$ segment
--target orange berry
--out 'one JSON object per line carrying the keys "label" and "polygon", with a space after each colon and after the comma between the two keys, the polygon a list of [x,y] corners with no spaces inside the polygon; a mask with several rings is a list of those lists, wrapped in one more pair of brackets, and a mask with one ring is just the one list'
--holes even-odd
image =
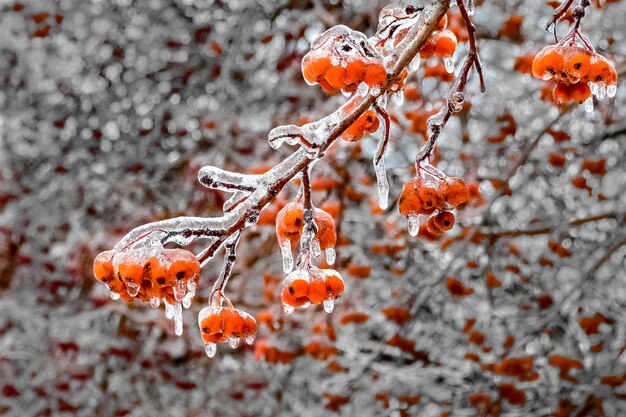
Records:
{"label": "orange berry", "polygon": [[359,119],[360,122],[364,130],[373,133],[377,131],[379,127],[380,123],[378,118],[377,118],[375,113],[371,110],[366,110],[363,114]]}
{"label": "orange berry", "polygon": [[276,232],[278,241],[282,244],[283,241],[288,240],[290,241],[292,245],[296,244],[300,238],[304,223],[303,218],[303,208],[301,204],[293,202],[284,206],[279,212],[276,219]]}
{"label": "orange berry", "polygon": [[338,275],[328,275],[326,278],[326,284],[327,290],[332,296],[336,298],[342,295],[345,289],[345,285],[343,279]]}
{"label": "orange berry", "polygon": [[320,80],[326,72],[328,68],[332,65],[330,59],[326,57],[323,57],[316,60],[309,61],[304,65],[302,70],[304,79],[309,83],[313,84],[320,81]]}
{"label": "orange berry", "polygon": [[287,287],[290,294],[298,298],[307,296],[309,289],[309,282],[304,279],[296,279],[291,281]]}
{"label": "orange berry", "polygon": [[591,92],[590,88],[587,83],[579,83],[571,86],[569,91],[571,100],[575,101],[579,103],[583,103],[586,100],[591,96]]}
{"label": "orange berry", "polygon": [[455,217],[453,213],[449,212],[439,212],[436,216],[432,217],[435,225],[443,232],[450,230],[454,227],[455,221]]}
{"label": "orange berry", "polygon": [[166,286],[171,284],[169,277],[170,277],[168,270],[156,256],[149,258],[145,268],[146,277],[145,278],[149,279],[153,287],[158,288],[162,288]]}
{"label": "orange berry", "polygon": [[329,84],[327,80],[322,78],[318,82],[321,87],[325,93],[330,94],[335,94],[339,92],[339,89],[337,89],[333,87]]}
{"label": "orange berry", "polygon": [[346,68],[346,72],[345,76],[348,83],[358,85],[363,81],[366,65],[364,61],[356,60],[349,63]]}
{"label": "orange berry", "polygon": [[439,56],[443,58],[447,58],[452,56],[456,49],[457,45],[457,41],[456,37],[453,32],[447,30],[443,30],[438,34],[436,42],[435,49],[434,53]]}
{"label": "orange berry", "polygon": [[566,70],[570,76],[574,78],[582,81],[587,79],[591,68],[591,53],[583,48],[575,48],[567,58],[565,64]]}
{"label": "orange berry", "polygon": [[442,30],[446,28],[448,23],[448,20],[447,15],[444,15],[438,23],[436,29],[438,30]]}
{"label": "orange berry", "polygon": [[346,79],[346,69],[340,66],[330,66],[327,70],[324,77],[330,86],[338,90],[343,89],[348,83]]}
{"label": "orange berry", "polygon": [[337,241],[337,237],[334,218],[329,214],[321,209],[315,208],[315,222],[317,226],[318,230],[316,234],[316,238],[318,239],[321,249],[323,250],[334,247]]}
{"label": "orange berry", "polygon": [[[281,300],[283,304],[293,307],[300,307],[304,305],[309,302],[308,297],[297,297],[291,293],[288,287],[284,287],[282,291],[281,296]],[[308,293],[308,287],[307,289],[307,295]]]}
{"label": "orange berry", "polygon": [[435,53],[437,42],[439,32],[435,31],[431,35],[422,47],[420,51],[420,57],[426,59],[432,57]]}
{"label": "orange berry", "polygon": [[243,337],[247,337],[252,335],[256,335],[257,331],[257,323],[255,319],[247,313],[244,317],[244,326],[242,335]]}
{"label": "orange berry", "polygon": [[224,335],[229,338],[232,337],[240,337],[243,332],[245,324],[245,320],[244,319],[238,310],[231,308],[225,308],[220,315],[223,321],[224,325]]}
{"label": "orange berry", "polygon": [[452,177],[442,183],[441,197],[444,202],[454,207],[456,207],[467,202],[469,199],[469,190],[465,182],[462,178],[456,177]]}
{"label": "orange berry", "polygon": [[603,57],[597,54],[596,53],[595,59],[592,63],[589,72],[589,82],[591,82],[599,84],[603,84],[604,86],[616,84],[617,80],[617,74],[613,66]]}
{"label": "orange berry", "polygon": [[122,255],[122,259],[118,267],[118,272],[120,277],[125,284],[131,283],[137,286],[140,286],[143,280],[144,274],[144,262],[136,252],[131,250]]}
{"label": "orange berry", "polygon": [[175,283],[178,281],[182,281],[186,282],[198,277],[200,269],[200,263],[192,253],[183,249],[171,249],[166,251],[167,255],[172,261],[168,269],[169,281]]}
{"label": "orange berry", "polygon": [[106,284],[111,281],[115,278],[115,274],[113,265],[112,260],[114,255],[114,251],[110,250],[99,253],[94,260],[93,266],[93,270],[94,276],[97,280]]}
{"label": "orange berry", "polygon": [[363,80],[367,85],[371,87],[376,86],[380,86],[386,81],[387,77],[386,71],[382,65],[377,63],[370,63],[366,65],[364,73]]}
{"label": "orange berry", "polygon": [[405,184],[399,199],[399,205],[400,213],[404,215],[419,214],[429,214],[433,212],[436,207],[440,206],[440,199],[439,192],[429,184],[420,178],[414,178]]}
{"label": "orange berry", "polygon": [[567,78],[567,74],[564,72],[565,62],[561,47],[555,46],[547,46],[542,49],[535,57],[532,64],[532,73],[534,77],[544,80],[548,80],[556,76],[560,78]]}
{"label": "orange berry", "polygon": [[308,290],[308,298],[312,304],[321,304],[328,296],[328,292],[326,284],[324,281],[318,278],[319,279],[314,279],[310,282]]}
{"label": "orange berry", "polygon": [[437,236],[443,234],[444,230],[441,229],[438,224],[436,220],[436,216],[430,216],[428,220],[426,225],[427,229],[427,231],[433,235]]}
{"label": "orange berry", "polygon": [[560,105],[564,105],[570,102],[571,100],[570,87],[564,84],[557,84],[553,91],[553,99],[556,103]]}

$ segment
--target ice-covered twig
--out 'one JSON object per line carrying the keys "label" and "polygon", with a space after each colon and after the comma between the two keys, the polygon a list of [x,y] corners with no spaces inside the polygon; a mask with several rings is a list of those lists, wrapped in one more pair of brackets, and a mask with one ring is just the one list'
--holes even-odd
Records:
{"label": "ice-covered twig", "polygon": [[464,103],[464,98],[463,91],[468,79],[469,72],[473,66],[479,76],[482,93],[485,89],[481,65],[475,41],[475,27],[472,22],[463,1],[459,0],[457,4],[465,21],[469,35],[470,50],[465,60],[460,72],[457,76],[453,85],[450,90],[446,102],[439,112],[429,118],[427,122],[427,130],[428,140],[418,152],[416,159],[416,164],[419,168],[420,163],[431,157],[435,144],[447,122],[453,113],[461,110]]}
{"label": "ice-covered twig", "polygon": [[[306,168],[310,161],[310,157],[305,149],[300,148],[269,171],[256,178],[258,186],[247,199],[239,204],[231,211],[221,216],[212,218],[190,217],[182,217],[150,223],[137,227],[130,232],[116,245],[115,251],[131,243],[135,245],[140,237],[153,230],[161,229],[171,238],[181,235],[197,238],[215,237],[215,241],[198,257],[201,263],[210,259],[226,240],[230,236],[255,222],[261,210],[274,199],[287,183]],[[450,0],[437,0],[427,4],[419,19],[393,54],[393,64],[386,80],[380,88],[380,94],[368,94],[365,98],[355,94],[350,100],[355,107],[343,106],[332,114],[313,124],[314,129],[322,139],[318,154],[323,155],[324,151],[335,142],[344,131],[349,127],[368,109],[373,105],[379,95],[385,93],[398,79],[403,70],[410,64],[448,9],[450,4]],[[348,113],[344,108],[352,108]]]}
{"label": "ice-covered twig", "polygon": [[236,249],[240,236],[241,232],[239,230],[229,238],[225,244],[225,248],[224,263],[220,274],[213,287],[209,300],[209,304],[217,304],[232,272],[236,259]]}
{"label": "ice-covered twig", "polygon": [[198,179],[201,184],[208,188],[231,192],[236,191],[245,191],[252,192],[257,188],[261,175],[256,175],[242,174],[224,170],[213,166],[204,166],[198,173]]}

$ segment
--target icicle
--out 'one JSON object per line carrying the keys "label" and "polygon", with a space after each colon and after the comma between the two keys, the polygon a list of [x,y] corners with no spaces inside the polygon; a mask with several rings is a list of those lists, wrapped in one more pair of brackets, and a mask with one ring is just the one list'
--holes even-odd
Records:
{"label": "icicle", "polygon": [[329,298],[325,300],[324,299],[323,306],[326,313],[330,313],[333,311],[334,307],[334,300],[333,298]]}
{"label": "icicle", "polygon": [[141,287],[132,282],[127,282],[126,284],[126,288],[128,295],[132,297],[136,297]]}
{"label": "icicle", "polygon": [[181,281],[178,281],[172,286],[174,297],[176,301],[180,301],[185,297],[186,291],[186,286],[185,282]]}
{"label": "icicle", "polygon": [[228,344],[231,349],[236,349],[239,345],[240,339],[237,337],[232,337],[228,339]]}
{"label": "icicle", "polygon": [[295,309],[293,306],[284,303],[282,304],[283,310],[284,312],[289,315],[293,313]]}
{"label": "icicle", "polygon": [[607,93],[607,89],[605,85],[603,84],[598,84],[596,98],[600,101],[602,101],[605,97]]}
{"label": "icicle", "polygon": [[175,333],[177,336],[181,336],[183,332],[183,325],[182,308],[181,303],[177,302],[173,307],[173,318],[175,325]]}
{"label": "icicle", "polygon": [[109,293],[111,299],[115,301],[119,299],[120,298],[120,294],[113,290],[110,290]]}
{"label": "icicle", "polygon": [[412,214],[407,216],[408,226],[408,232],[411,237],[413,237],[417,236],[419,229],[420,224],[418,215]]}
{"label": "icicle", "polygon": [[255,339],[255,335],[251,335],[253,334],[249,335],[245,338],[245,341],[248,345],[252,345],[254,343]]}
{"label": "icicle", "polygon": [[160,298],[156,297],[151,297],[150,300],[150,304],[152,308],[159,308],[161,302]]}
{"label": "icicle", "polygon": [[453,73],[454,71],[455,66],[453,57],[448,57],[443,59],[446,71],[449,73]]}
{"label": "icicle", "polygon": [[330,247],[326,249],[326,260],[329,265],[333,265],[335,261],[336,257],[336,252],[334,247]]}
{"label": "icicle", "polygon": [[475,7],[474,0],[467,0],[466,5],[467,12],[470,17],[474,15],[475,11]]}
{"label": "icicle", "polygon": [[585,107],[585,111],[588,113],[592,113],[594,110],[593,96],[590,96],[584,103]]}
{"label": "icicle", "polygon": [[206,355],[210,358],[212,358],[216,355],[217,347],[216,343],[207,343],[205,346],[205,351]]}
{"label": "icicle", "polygon": [[607,86],[607,94],[609,98],[612,98],[616,96],[617,90],[617,84],[614,84]]}
{"label": "icicle", "polygon": [[374,165],[377,179],[379,200],[379,206],[382,210],[386,210],[388,206],[388,201],[389,185],[387,180],[385,168],[383,158],[381,157],[378,163]]}
{"label": "icicle", "polygon": [[168,319],[172,319],[174,315],[174,309],[173,305],[169,304],[169,302],[165,299],[164,298],[165,310],[166,318]]}
{"label": "icicle", "polygon": [[314,237],[311,242],[311,250],[314,257],[318,257],[321,255],[321,251],[319,239],[316,237]]}
{"label": "icicle", "polygon": [[189,291],[184,297],[182,301],[182,306],[186,309],[187,309],[191,306],[192,300],[195,294],[193,291]]}
{"label": "icicle", "polygon": [[286,273],[290,273],[293,268],[293,258],[291,248],[291,242],[287,239],[280,244],[283,266],[283,271]]}

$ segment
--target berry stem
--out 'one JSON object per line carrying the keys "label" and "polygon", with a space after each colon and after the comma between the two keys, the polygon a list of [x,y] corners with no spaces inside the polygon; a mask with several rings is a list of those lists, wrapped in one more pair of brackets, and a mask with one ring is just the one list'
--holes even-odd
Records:
{"label": "berry stem", "polygon": [[376,165],[384,155],[386,151],[389,142],[390,136],[390,119],[388,114],[386,110],[375,104],[374,107],[375,111],[379,114],[383,121],[384,125],[384,130],[383,137],[380,142],[374,159],[374,164]]}

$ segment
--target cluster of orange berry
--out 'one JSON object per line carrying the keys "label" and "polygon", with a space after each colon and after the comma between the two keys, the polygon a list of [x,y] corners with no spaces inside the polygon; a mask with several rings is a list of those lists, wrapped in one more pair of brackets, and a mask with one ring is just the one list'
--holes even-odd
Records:
{"label": "cluster of orange berry", "polygon": [[242,339],[249,344],[253,344],[257,331],[257,324],[255,319],[250,314],[235,308],[228,301],[229,307],[224,307],[217,305],[210,305],[202,309],[198,316],[198,323],[205,346],[206,356],[213,357],[216,353],[217,343],[222,343],[227,342],[232,349],[236,348]]}
{"label": "cluster of orange berry", "polygon": [[534,77],[546,81],[550,80],[557,83],[553,91],[553,98],[559,105],[565,105],[571,102],[583,103],[588,99],[592,110],[591,96],[595,95],[601,101],[607,93],[610,98],[616,94],[617,84],[617,74],[614,68],[604,57],[589,49],[572,44],[568,45],[557,44],[544,47],[535,57],[532,63],[532,73]]}
{"label": "cluster of orange berry", "polygon": [[409,225],[409,232],[410,236],[416,236],[420,228],[419,215],[426,215],[430,216],[424,227],[430,235],[438,236],[451,229],[455,223],[455,217],[451,210],[469,201],[469,190],[463,179],[456,177],[433,177],[429,179],[416,177],[405,184],[399,198],[399,210],[401,214],[407,217]]}
{"label": "cluster of orange berry", "polygon": [[420,56],[425,59],[427,59],[433,56],[438,56],[444,59],[451,58],[456,50],[457,44],[457,39],[455,34],[451,30],[447,30],[447,16],[444,16],[439,22],[436,30],[431,35],[420,51]]}
{"label": "cluster of orange berry", "polygon": [[319,84],[326,93],[334,94],[340,91],[347,93],[352,93],[356,91],[359,85],[363,82],[369,87],[379,87],[387,80],[387,73],[380,58],[363,34],[352,30],[345,26],[340,25],[332,28],[320,35],[302,61],[302,71],[305,81],[310,85]]}
{"label": "cluster of orange berry", "polygon": [[97,280],[107,285],[112,299],[116,300],[120,298],[129,302],[136,298],[145,301],[149,301],[154,307],[158,307],[161,299],[172,305],[181,302],[188,308],[193,297],[199,280],[200,264],[196,258],[191,252],[181,249],[130,249],[117,253],[111,250],[100,253],[94,260],[93,269],[94,275]]}
{"label": "cluster of orange berry", "polygon": [[121,299],[131,303],[135,298],[145,301],[149,301],[153,308],[158,308],[162,299],[166,307],[166,317],[175,321],[175,333],[180,336],[183,330],[182,317],[182,307],[189,308],[198,284],[200,269],[200,264],[196,258],[191,252],[181,249],[145,248],[123,250],[117,253],[111,250],[100,253],[94,260],[93,269],[94,275],[97,280],[106,284],[110,291],[110,295],[113,300]]}
{"label": "cluster of orange berry", "polygon": [[[291,255],[292,248],[298,244],[302,235],[305,224],[303,217],[304,209],[302,203],[296,202],[291,202],[283,207],[279,212],[276,218],[276,233],[277,237],[285,263],[284,268],[285,272],[290,272],[293,266],[293,261]],[[332,216],[322,209],[314,208],[314,220],[317,230],[313,240],[314,251],[321,250],[325,250],[328,264],[334,264],[335,255],[334,248],[337,242],[337,238],[335,222]]]}
{"label": "cluster of orange berry", "polygon": [[282,284],[281,298],[284,311],[289,314],[296,308],[307,308],[311,303],[316,305],[323,304],[326,312],[331,313],[334,307],[334,301],[343,294],[345,287],[344,280],[338,272],[332,269],[321,269],[311,266],[304,269],[298,269],[289,274],[285,279]]}

